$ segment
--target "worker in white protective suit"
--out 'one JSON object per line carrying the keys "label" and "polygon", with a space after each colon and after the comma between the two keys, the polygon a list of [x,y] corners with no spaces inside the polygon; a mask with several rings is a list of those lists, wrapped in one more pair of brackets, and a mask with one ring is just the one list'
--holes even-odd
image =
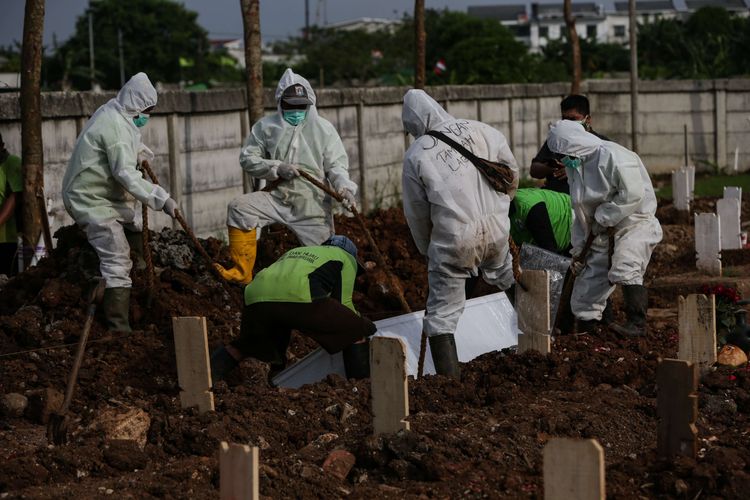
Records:
{"label": "worker in white protective suit", "polygon": [[[623,325],[609,325],[612,330],[625,335],[636,336],[645,334],[648,296],[642,281],[653,250],[662,237],[662,230],[655,216],[657,202],[648,172],[637,154],[613,142],[605,141],[586,131],[581,124],[573,121],[559,121],[551,128],[547,142],[550,149],[566,167],[572,204],[575,215],[571,232],[572,256],[579,256],[589,233],[595,237],[588,253],[575,271],[577,276],[571,298],[571,309],[577,320],[579,332],[593,330],[601,319],[606,303],[616,284],[622,284],[627,322]],[[610,265],[610,244],[613,245]]]}
{"label": "worker in white protective suit", "polygon": [[[514,282],[509,242],[510,224],[508,214],[510,202],[518,182],[518,166],[504,135],[492,127],[477,121],[454,118],[423,90],[410,90],[405,94],[402,115],[404,129],[416,139],[405,153],[402,178],[404,211],[413,238],[420,253],[427,256],[429,290],[424,321],[424,330],[428,336],[436,373],[456,377],[460,375],[454,335],[458,321],[464,309],[466,280],[481,273],[486,282],[506,291]],[[510,166],[515,178],[509,195],[496,191],[472,163],[447,144],[430,135],[425,135],[429,131],[438,131],[470,150],[476,156]]]}
{"label": "worker in white protective suit", "polygon": [[268,192],[254,192],[237,197],[230,202],[227,217],[230,255],[236,267],[227,270],[219,264],[214,265],[222,276],[229,281],[244,284],[251,282],[258,240],[256,230],[274,222],[286,225],[294,232],[303,246],[320,245],[334,234],[331,197],[305,179],[298,176],[301,169],[321,180],[325,178],[344,199],[345,206],[356,207],[357,185],[349,179],[347,154],[341,139],[331,123],[317,114],[315,93],[306,79],[287,69],[282,76],[276,89],[277,113],[263,118],[254,124],[240,154],[240,164],[244,171],[256,178],[281,182]]}
{"label": "worker in white protective suit", "polygon": [[142,256],[142,222],[139,202],[174,217],[177,204],[163,188],[146,180],[136,168],[140,158],[154,155],[142,144],[140,128],[144,126],[157,102],[157,93],[145,73],[137,73],[123,86],[116,97],[101,106],[87,122],[77,140],[63,180],[62,197],[66,210],[86,233],[88,240],[99,256],[101,274],[107,283],[101,307],[107,327],[114,331],[131,331],[128,316],[132,282],[129,275],[132,265],[130,250]]}

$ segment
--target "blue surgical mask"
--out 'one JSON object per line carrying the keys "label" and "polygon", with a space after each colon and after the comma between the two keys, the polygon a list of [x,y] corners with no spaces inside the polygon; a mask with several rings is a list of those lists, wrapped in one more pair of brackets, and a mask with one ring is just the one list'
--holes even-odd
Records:
{"label": "blue surgical mask", "polygon": [[299,125],[301,122],[305,120],[307,112],[306,110],[283,110],[283,116],[284,120],[288,122],[290,125],[295,126]]}
{"label": "blue surgical mask", "polygon": [[144,126],[145,126],[149,119],[150,115],[142,113],[138,113],[140,114],[136,116],[133,119],[134,124],[138,127],[140,128]]}
{"label": "blue surgical mask", "polygon": [[567,168],[575,169],[579,169],[582,164],[582,159],[568,156],[562,157],[561,163]]}

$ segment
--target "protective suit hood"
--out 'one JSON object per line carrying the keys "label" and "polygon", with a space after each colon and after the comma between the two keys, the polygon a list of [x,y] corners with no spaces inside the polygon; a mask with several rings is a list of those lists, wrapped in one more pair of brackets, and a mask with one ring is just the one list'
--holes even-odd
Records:
{"label": "protective suit hood", "polygon": [[156,90],[145,73],[140,72],[135,75],[123,86],[114,100],[122,113],[132,117],[137,115],[146,109],[157,104],[157,94]]}
{"label": "protective suit hood", "polygon": [[547,144],[550,150],[555,153],[562,154],[579,158],[586,158],[596,153],[598,149],[602,146],[603,141],[594,135],[587,132],[581,124],[577,122],[569,120],[559,120],[550,128]]}
{"label": "protective suit hood", "polygon": [[432,130],[447,121],[455,118],[442,108],[435,100],[422,90],[416,89],[411,89],[404,95],[404,103],[402,113],[402,119],[405,130],[410,133],[413,137],[417,138],[423,136],[428,130]]}
{"label": "protective suit hood", "polygon": [[280,102],[283,91],[292,85],[299,84],[304,86],[312,103],[309,108],[315,107],[316,103],[316,96],[308,80],[300,75],[294,73],[291,68],[287,68],[280,79],[275,94],[275,98],[280,112]]}

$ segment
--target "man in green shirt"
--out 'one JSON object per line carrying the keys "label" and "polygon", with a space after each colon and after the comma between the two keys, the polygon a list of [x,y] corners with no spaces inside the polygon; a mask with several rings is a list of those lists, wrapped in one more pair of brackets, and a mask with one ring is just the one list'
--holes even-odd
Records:
{"label": "man in green shirt", "polygon": [[356,258],[357,250],[353,242],[344,236],[334,235],[319,246],[306,246],[290,250],[269,267],[261,271],[245,289],[240,337],[230,344],[218,348],[211,355],[212,383],[222,379],[246,357],[252,357],[270,364],[269,380],[286,366],[286,353],[293,329],[313,339],[331,355],[342,350],[347,374],[351,378],[363,378],[369,376],[369,344],[361,341],[375,333],[377,327],[369,320],[359,315],[352,302],[355,278],[363,271]]}
{"label": "man in green shirt", "polygon": [[511,235],[516,244],[530,243],[549,251],[563,255],[569,255],[572,218],[572,209],[570,195],[546,189],[532,188],[518,189],[509,209],[509,216],[511,224]]}
{"label": "man in green shirt", "polygon": [[20,156],[10,155],[0,134],[0,274],[12,274],[17,248],[17,218],[21,212],[20,196],[23,191],[23,181]]}

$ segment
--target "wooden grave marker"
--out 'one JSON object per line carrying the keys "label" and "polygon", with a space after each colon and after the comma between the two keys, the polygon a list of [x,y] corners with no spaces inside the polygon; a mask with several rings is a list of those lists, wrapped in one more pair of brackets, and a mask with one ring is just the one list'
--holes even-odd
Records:
{"label": "wooden grave marker", "polygon": [[197,406],[201,413],[214,410],[214,398],[210,390],[212,386],[208,348],[206,321],[205,317],[172,317],[179,386],[181,390],[180,394],[181,406],[185,408]]}
{"label": "wooden grave marker", "polygon": [[545,500],[603,500],[605,496],[605,477],[604,454],[603,449],[596,439],[552,438],[545,446],[543,452],[543,470],[544,496]]}
{"label": "wooden grave marker", "polygon": [[697,453],[698,445],[697,429],[695,423],[697,418],[698,402],[697,392],[698,380],[698,373],[695,364],[683,360],[665,359],[659,363],[657,370],[657,413],[658,417],[657,440],[657,453],[664,458],[671,459],[677,455],[682,455],[695,458]]}
{"label": "wooden grave marker", "polygon": [[386,433],[394,433],[402,429],[409,430],[409,422],[404,420],[409,414],[407,373],[406,366],[406,350],[404,342],[399,338],[373,337],[370,341],[371,393],[373,420],[373,430],[375,435]]}
{"label": "wooden grave marker", "polygon": [[673,203],[675,209],[685,212],[689,212],[691,197],[690,186],[688,172],[685,166],[672,172],[672,181]]}
{"label": "wooden grave marker", "polygon": [[720,220],[720,239],[721,249],[742,249],[741,234],[741,203],[739,199],[730,197],[717,200],[716,212]]}
{"label": "wooden grave marker", "polygon": [[550,336],[549,289],[549,272],[544,270],[527,270],[523,272],[521,280],[528,290],[524,291],[520,286],[516,286],[516,306],[519,332],[518,343],[518,352],[522,353],[528,350],[535,350],[547,355],[551,350]]}
{"label": "wooden grave marker", "polygon": [[702,271],[714,276],[721,276],[722,272],[722,264],[720,258],[721,241],[720,236],[720,219],[716,214],[708,213],[695,213],[695,241],[697,257],[697,268]]}
{"label": "wooden grave marker", "polygon": [[259,448],[222,441],[220,445],[220,500],[259,500]]}
{"label": "wooden grave marker", "polygon": [[679,335],[678,358],[696,364],[701,372],[707,371],[717,361],[716,336],[716,311],[714,295],[691,294],[686,297],[680,296],[678,300],[678,319]]}

